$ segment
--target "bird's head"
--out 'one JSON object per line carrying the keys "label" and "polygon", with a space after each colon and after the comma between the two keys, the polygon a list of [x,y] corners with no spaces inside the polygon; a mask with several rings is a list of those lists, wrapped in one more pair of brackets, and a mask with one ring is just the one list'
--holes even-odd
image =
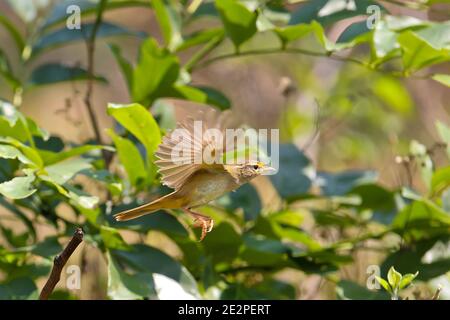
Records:
{"label": "bird's head", "polygon": [[238,184],[243,184],[248,182],[257,176],[269,174],[274,173],[275,169],[261,162],[253,161],[249,161],[249,162],[242,164],[233,165],[229,165],[225,166],[226,168],[232,175],[236,180]]}

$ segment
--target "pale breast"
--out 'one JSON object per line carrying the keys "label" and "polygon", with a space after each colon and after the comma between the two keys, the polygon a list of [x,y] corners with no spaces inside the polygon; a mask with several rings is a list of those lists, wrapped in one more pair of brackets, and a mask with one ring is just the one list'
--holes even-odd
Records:
{"label": "pale breast", "polygon": [[196,183],[192,184],[195,187],[188,191],[191,200],[190,207],[193,207],[203,205],[213,200],[218,198],[224,194],[238,187],[234,181],[234,179],[228,174],[216,174],[212,175],[203,175],[196,178]]}

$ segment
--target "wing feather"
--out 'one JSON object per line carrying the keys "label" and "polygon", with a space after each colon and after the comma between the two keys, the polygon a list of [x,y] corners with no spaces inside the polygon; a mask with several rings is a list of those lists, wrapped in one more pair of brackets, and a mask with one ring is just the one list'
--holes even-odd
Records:
{"label": "wing feather", "polygon": [[[163,184],[176,190],[180,188],[189,177],[198,170],[203,168],[207,168],[211,164],[203,162],[203,153],[207,150],[217,159],[222,156],[225,148],[223,141],[217,141],[216,137],[207,129],[216,129],[220,131],[221,135],[225,138],[224,131],[229,122],[230,116],[229,112],[220,112],[214,109],[210,108],[206,111],[200,112],[200,116],[196,119],[189,117],[185,119],[182,123],[178,123],[176,129],[168,133],[163,139],[155,155],[159,159],[155,162],[159,168],[158,172],[162,175],[161,180]],[[203,121],[201,125],[202,134],[196,134],[194,122],[199,120]]]}

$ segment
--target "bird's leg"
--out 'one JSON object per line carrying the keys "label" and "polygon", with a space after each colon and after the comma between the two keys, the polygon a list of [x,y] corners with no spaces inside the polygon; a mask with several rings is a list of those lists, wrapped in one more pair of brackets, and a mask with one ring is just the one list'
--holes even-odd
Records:
{"label": "bird's leg", "polygon": [[207,216],[194,212],[189,209],[183,209],[183,211],[190,215],[194,218],[194,227],[200,227],[202,228],[202,232],[200,240],[201,241],[205,238],[206,234],[212,230],[214,225],[214,220]]}

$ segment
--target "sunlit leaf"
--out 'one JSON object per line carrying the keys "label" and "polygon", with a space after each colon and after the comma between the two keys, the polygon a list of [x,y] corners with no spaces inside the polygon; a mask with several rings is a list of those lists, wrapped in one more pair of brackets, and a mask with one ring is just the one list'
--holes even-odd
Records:
{"label": "sunlit leaf", "polygon": [[438,82],[448,87],[450,87],[450,75],[444,74],[436,74],[432,76],[433,79]]}
{"label": "sunlit leaf", "polygon": [[176,47],[182,42],[181,29],[181,18],[178,14],[176,10],[176,2],[169,0],[155,0],[151,2],[152,6],[155,11],[155,16],[158,22],[167,47],[172,50]]}
{"label": "sunlit leaf", "polygon": [[149,38],[141,45],[139,59],[133,73],[133,77],[132,96],[134,101],[142,103],[146,103],[162,95],[165,88],[170,87],[178,78],[180,68],[178,58],[166,49],[160,48],[153,38]]}
{"label": "sunlit leaf", "polygon": [[106,248],[111,249],[130,250],[131,248],[123,239],[117,229],[111,228],[112,227],[101,226],[100,229],[100,234],[104,244]]}
{"label": "sunlit leaf", "polygon": [[133,186],[137,186],[141,184],[147,180],[147,171],[144,163],[139,151],[133,143],[129,140],[121,137],[115,134],[113,130],[108,130],[107,133],[112,138],[115,145],[117,149],[117,152],[120,162],[124,167],[130,181]]}
{"label": "sunlit leaf", "polygon": [[413,72],[428,66],[450,60],[450,52],[445,49],[435,49],[432,45],[425,41],[415,33],[411,31],[406,31],[398,36],[398,41],[403,52],[402,58],[404,70],[407,72]]}
{"label": "sunlit leaf", "polygon": [[78,158],[73,158],[75,159],[70,159],[59,162],[45,167],[46,174],[55,182],[62,185],[74,177],[76,174],[85,169],[91,168],[91,165],[88,159]]}
{"label": "sunlit leaf", "polygon": [[26,198],[38,190],[32,186],[35,179],[35,175],[31,174],[24,177],[16,177],[9,181],[4,182],[0,184],[0,193],[8,198],[15,199],[19,199]]}
{"label": "sunlit leaf", "polygon": [[237,49],[246,41],[250,39],[257,31],[256,23],[257,19],[257,13],[251,12],[240,2],[232,0],[216,0],[215,3],[216,7],[219,12],[227,34],[231,39]]}
{"label": "sunlit leaf", "polygon": [[[112,104],[108,104],[108,114],[112,116],[124,127],[130,132],[146,147],[147,157],[149,164],[153,163],[154,154],[161,141],[161,136],[159,128],[151,113],[148,111],[141,105],[135,103],[126,105]],[[153,178],[157,172],[152,166],[150,177]]]}

